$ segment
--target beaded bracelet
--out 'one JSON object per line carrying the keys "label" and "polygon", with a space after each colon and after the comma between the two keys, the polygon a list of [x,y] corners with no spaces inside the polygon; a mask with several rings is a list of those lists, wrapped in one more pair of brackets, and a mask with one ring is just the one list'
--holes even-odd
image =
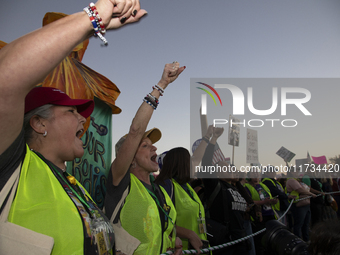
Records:
{"label": "beaded bracelet", "polygon": [[157,108],[158,104],[158,103],[154,101],[151,97],[146,96],[144,99],[148,101],[153,104],[153,106]]}
{"label": "beaded bracelet", "polygon": [[158,105],[159,103],[159,101],[155,96],[151,95],[151,93],[150,93],[145,96],[152,98]]}
{"label": "beaded bracelet", "polygon": [[149,101],[146,99],[146,97],[142,100],[151,106],[151,108],[152,106],[155,111],[157,107]]}
{"label": "beaded bracelet", "polygon": [[164,90],[156,84],[156,85],[151,88],[156,89],[159,91],[159,92],[161,96],[163,96]]}
{"label": "beaded bracelet", "polygon": [[100,33],[104,35],[106,32],[106,30],[103,22],[99,15],[99,14],[95,5],[91,2],[89,6],[92,11],[96,16],[97,20],[96,18],[97,26],[98,24],[99,28]]}
{"label": "beaded bracelet", "polygon": [[93,26],[94,30],[94,35],[95,37],[99,37],[104,43],[105,46],[109,45],[108,44],[108,40],[107,42],[106,38],[102,35],[106,32],[105,27],[100,17],[96,8],[93,3],[89,3],[91,4],[83,9],[88,15]]}

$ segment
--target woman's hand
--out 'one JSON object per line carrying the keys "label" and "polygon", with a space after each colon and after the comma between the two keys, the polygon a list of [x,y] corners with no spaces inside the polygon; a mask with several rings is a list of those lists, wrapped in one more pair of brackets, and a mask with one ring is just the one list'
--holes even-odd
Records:
{"label": "woman's hand", "polygon": [[212,137],[210,141],[211,144],[216,144],[218,138],[223,134],[224,130],[224,128],[218,127],[214,127],[213,129],[213,133]]}
{"label": "woman's hand", "polygon": [[161,80],[159,81],[158,85],[163,89],[164,89],[172,82],[177,79],[177,78],[183,71],[186,67],[185,66],[181,67],[179,67],[179,63],[176,61],[172,62],[174,63],[167,64],[165,65]]}
{"label": "woman's hand", "polygon": [[313,197],[311,198],[316,198],[318,196],[316,194],[312,193],[309,194]]}
{"label": "woman's hand", "polygon": [[183,245],[182,247],[182,242],[180,238],[178,237],[176,237],[175,244],[175,250],[174,255],[181,255],[182,253],[182,249]]}
{"label": "woman's hand", "polygon": [[296,198],[296,196],[290,195],[288,195],[288,199],[290,199],[291,200]]}
{"label": "woman's hand", "polygon": [[268,197],[263,200],[262,201],[264,205],[271,205],[272,203],[272,199],[271,199]]}
{"label": "woman's hand", "polygon": [[95,4],[98,10],[99,15],[102,19],[105,26],[107,30],[116,29],[126,24],[136,22],[143,16],[147,13],[144,9],[140,9],[140,5],[139,0],[100,0]]}
{"label": "woman's hand", "polygon": [[269,199],[271,200],[271,204],[275,204],[279,201],[278,200],[277,198],[272,198],[274,199]]}
{"label": "woman's hand", "polygon": [[215,127],[213,130],[213,137],[219,138],[223,133],[224,132],[224,128],[222,127]]}
{"label": "woman's hand", "polygon": [[207,137],[210,139],[213,133],[213,125],[209,125],[207,131],[205,135]]}
{"label": "woman's hand", "polygon": [[201,240],[197,234],[193,231],[192,231],[188,239],[188,240],[193,247],[197,252],[197,254],[200,254],[201,253],[200,249],[202,248],[203,244]]}

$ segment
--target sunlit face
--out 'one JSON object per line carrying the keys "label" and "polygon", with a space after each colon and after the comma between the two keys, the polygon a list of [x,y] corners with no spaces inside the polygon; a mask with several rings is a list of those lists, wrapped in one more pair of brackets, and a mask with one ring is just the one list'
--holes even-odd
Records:
{"label": "sunlit face", "polygon": [[46,140],[50,145],[50,149],[54,152],[56,157],[64,161],[71,161],[84,155],[83,143],[80,137],[84,131],[83,126],[86,120],[84,117],[77,112],[77,108],[74,106],[53,106],[52,109],[52,117],[48,119],[45,123],[47,134],[46,138],[49,138]]}
{"label": "sunlit face", "polygon": [[157,148],[154,146],[149,138],[144,138],[140,144],[137,151],[135,156],[134,161],[137,165],[139,167],[149,172],[157,172],[158,170],[158,164],[156,160],[157,155],[156,152]]}

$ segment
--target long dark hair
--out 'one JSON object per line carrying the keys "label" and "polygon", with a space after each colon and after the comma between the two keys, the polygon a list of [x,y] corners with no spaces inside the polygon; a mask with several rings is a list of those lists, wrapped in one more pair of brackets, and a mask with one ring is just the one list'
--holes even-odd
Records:
{"label": "long dark hair", "polygon": [[167,152],[163,160],[163,164],[160,173],[157,177],[155,181],[158,184],[165,184],[164,180],[173,178],[181,185],[182,185],[190,181],[190,168],[191,158],[190,154],[188,150],[182,147],[174,148]]}
{"label": "long dark hair", "polygon": [[310,244],[308,250],[311,255],[320,255],[318,254],[327,255],[336,255],[340,254],[340,223],[337,219],[335,220],[331,220],[317,223],[312,229],[310,236]]}

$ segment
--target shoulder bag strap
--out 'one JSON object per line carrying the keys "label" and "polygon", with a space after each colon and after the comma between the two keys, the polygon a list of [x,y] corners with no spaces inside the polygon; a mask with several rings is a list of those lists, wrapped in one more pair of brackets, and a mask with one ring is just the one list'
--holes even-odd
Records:
{"label": "shoulder bag strap", "polygon": [[210,211],[209,211],[212,204],[217,195],[221,189],[221,185],[219,179],[218,182],[215,188],[210,196],[207,201],[204,207],[205,209],[205,213],[207,218],[210,218]]}
{"label": "shoulder bag strap", "polygon": [[110,219],[110,221],[113,225],[113,222],[117,214],[123,203],[125,199],[128,194],[129,190],[129,184],[123,193],[122,196],[115,209]]}
{"label": "shoulder bag strap", "polygon": [[11,207],[13,199],[17,186],[19,178],[20,169],[21,167],[21,162],[9,179],[3,188],[0,194],[0,209],[3,204],[11,189],[13,189],[12,190],[9,197],[5,207],[4,208],[0,216],[0,222],[4,222],[6,221],[8,217],[9,211]]}
{"label": "shoulder bag strap", "polygon": [[214,190],[210,196],[207,201],[207,208],[208,210],[211,206],[214,200],[221,189],[221,185],[219,180]]}

